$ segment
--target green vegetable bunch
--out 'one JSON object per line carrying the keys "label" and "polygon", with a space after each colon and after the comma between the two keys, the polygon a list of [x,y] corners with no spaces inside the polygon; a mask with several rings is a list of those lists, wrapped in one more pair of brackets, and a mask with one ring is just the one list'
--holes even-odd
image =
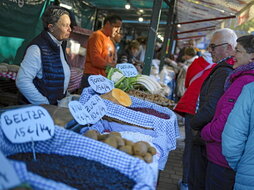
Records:
{"label": "green vegetable bunch", "polygon": [[107,67],[106,71],[107,75],[107,78],[113,81],[114,83],[115,88],[118,88],[124,91],[128,91],[137,88],[144,88],[152,94],[160,94],[160,93],[162,89],[161,85],[155,80],[149,76],[145,75],[138,75],[135,77],[125,77],[121,71],[119,69],[111,67]]}
{"label": "green vegetable bunch", "polygon": [[106,68],[107,78],[113,81],[114,83],[115,88],[118,88],[124,91],[128,91],[134,88],[134,84],[136,84],[138,76],[134,77],[125,77],[121,71],[119,69],[111,67],[108,67]]}

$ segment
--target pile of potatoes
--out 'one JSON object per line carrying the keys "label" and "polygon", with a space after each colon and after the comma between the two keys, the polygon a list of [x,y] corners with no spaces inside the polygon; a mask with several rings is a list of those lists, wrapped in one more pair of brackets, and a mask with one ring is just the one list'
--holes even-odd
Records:
{"label": "pile of potatoes", "polygon": [[5,63],[0,63],[0,70],[1,74],[3,72],[18,72],[19,68],[19,66],[18,65],[14,65]]}
{"label": "pile of potatoes", "polygon": [[153,160],[153,155],[157,154],[156,153],[156,149],[154,147],[150,146],[150,144],[144,141],[139,141],[135,143],[126,139],[122,138],[121,134],[118,132],[111,132],[108,134],[103,134],[101,135],[98,131],[94,130],[89,130],[83,135],[85,136],[105,143],[111,146],[128,154],[141,159],[148,163],[151,163]]}

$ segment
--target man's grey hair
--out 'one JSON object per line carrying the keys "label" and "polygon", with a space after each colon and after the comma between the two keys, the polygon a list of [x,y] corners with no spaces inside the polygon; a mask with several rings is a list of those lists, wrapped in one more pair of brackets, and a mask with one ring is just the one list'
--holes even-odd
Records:
{"label": "man's grey hair", "polygon": [[42,20],[44,29],[48,31],[48,24],[53,24],[57,23],[61,16],[67,14],[65,15],[69,15],[69,12],[65,9],[61,7],[57,6],[51,6],[47,8],[42,17]]}
{"label": "man's grey hair", "polygon": [[222,37],[221,41],[225,43],[229,43],[232,47],[234,49],[236,47],[237,43],[237,36],[235,32],[231,29],[227,28],[222,28],[224,29],[219,29],[214,32],[213,35],[216,34],[220,34]]}

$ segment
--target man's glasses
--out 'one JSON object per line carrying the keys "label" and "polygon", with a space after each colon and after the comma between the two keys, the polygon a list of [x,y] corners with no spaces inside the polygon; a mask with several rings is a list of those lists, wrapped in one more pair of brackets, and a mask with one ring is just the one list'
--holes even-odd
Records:
{"label": "man's glasses", "polygon": [[212,44],[211,44],[207,47],[210,48],[213,52],[215,49],[215,48],[220,46],[228,44],[229,43],[222,43],[220,44],[216,44],[218,45]]}

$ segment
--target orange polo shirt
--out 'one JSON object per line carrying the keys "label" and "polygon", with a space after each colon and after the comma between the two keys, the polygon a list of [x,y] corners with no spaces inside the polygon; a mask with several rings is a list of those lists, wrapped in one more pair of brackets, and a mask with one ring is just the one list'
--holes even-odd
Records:
{"label": "orange polo shirt", "polygon": [[106,76],[105,69],[108,63],[113,63],[114,61],[115,47],[113,43],[110,38],[111,37],[106,36],[101,30],[98,30],[95,32],[89,37],[87,47],[87,51],[85,65],[84,73],[87,74],[92,74],[97,75],[102,74],[100,75]]}

